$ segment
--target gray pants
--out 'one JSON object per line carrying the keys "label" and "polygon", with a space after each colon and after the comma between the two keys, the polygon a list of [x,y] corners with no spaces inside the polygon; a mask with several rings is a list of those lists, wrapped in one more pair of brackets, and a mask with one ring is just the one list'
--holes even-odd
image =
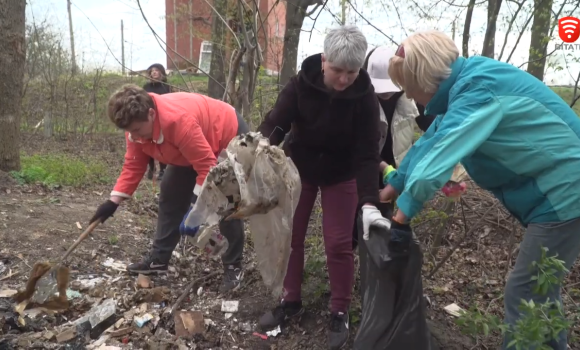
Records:
{"label": "gray pants", "polygon": [[[520,250],[513,270],[510,275],[505,287],[504,301],[505,313],[505,322],[513,326],[520,317],[519,307],[521,299],[532,300],[536,303],[545,303],[548,298],[552,301],[561,301],[561,285],[550,289],[546,295],[538,295],[533,292],[533,288],[538,282],[531,280],[534,269],[530,270],[532,262],[540,260],[542,246],[548,248],[547,257],[558,255],[558,259],[563,260],[567,269],[571,268],[580,252],[580,218],[568,221],[556,223],[534,224],[529,225],[520,246]],[[547,344],[556,350],[567,350],[567,333],[562,331],[558,338]],[[507,336],[504,340],[503,349],[507,349],[507,344],[512,340]]]}
{"label": "gray pants", "polygon": [[[197,174],[191,166],[180,166],[168,165],[160,185],[160,193],[157,228],[153,243],[152,252],[153,257],[164,263],[168,263],[175,248],[181,238],[179,227],[191,204],[197,199],[193,192],[196,181]],[[228,241],[229,247],[222,259],[224,265],[241,265],[244,243],[244,225],[242,220],[221,221],[219,225],[220,232]],[[249,132],[249,128],[245,121],[238,114],[238,135]]]}

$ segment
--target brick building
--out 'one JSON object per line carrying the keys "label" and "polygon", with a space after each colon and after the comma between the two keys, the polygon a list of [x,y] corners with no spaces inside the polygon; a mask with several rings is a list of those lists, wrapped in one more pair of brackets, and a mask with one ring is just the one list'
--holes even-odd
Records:
{"label": "brick building", "polygon": [[[212,46],[211,37],[211,19],[212,9],[205,0],[165,0],[166,6],[166,33],[167,69],[181,69],[194,68],[182,58],[186,58],[205,72],[209,72]],[[268,16],[264,24],[265,36],[263,30],[259,30],[259,38],[261,46],[265,50],[263,66],[268,74],[276,74],[281,70],[285,21],[286,2],[274,0],[257,0],[259,4],[260,16],[263,20]],[[228,12],[237,11],[237,0],[229,0]],[[231,20],[226,17],[231,28],[235,27]],[[231,36],[231,32],[226,27],[226,35]],[[231,54],[231,50],[226,50],[227,55]],[[210,4],[214,0],[208,0]]]}

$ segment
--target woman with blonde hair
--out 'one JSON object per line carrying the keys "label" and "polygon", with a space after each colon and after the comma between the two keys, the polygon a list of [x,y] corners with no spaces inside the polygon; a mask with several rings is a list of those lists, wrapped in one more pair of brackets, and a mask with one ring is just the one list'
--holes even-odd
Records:
{"label": "woman with blonde hair", "polygon": [[[569,270],[580,252],[580,119],[562,99],[541,81],[512,65],[481,56],[462,58],[452,39],[437,30],[413,34],[402,43],[390,61],[389,74],[395,84],[404,89],[408,97],[426,106],[426,114],[438,115],[431,127],[412,147],[397,170],[389,175],[388,184],[381,192],[381,200],[397,200],[398,211],[393,217],[393,229],[410,232],[409,222],[433,196],[450,178],[455,165],[460,162],[474,181],[482,188],[490,191],[526,229],[517,259],[505,287],[504,302],[506,324],[513,326],[520,317],[519,307],[522,299],[542,303],[548,301],[561,301],[561,284],[554,285],[542,296],[533,291],[538,281],[531,280],[535,273],[531,263],[540,259],[543,247],[548,248],[548,256],[558,256]],[[568,347],[566,331],[562,331],[557,338],[547,341],[553,349],[564,350]],[[509,330],[502,345],[505,350],[511,339]]]}

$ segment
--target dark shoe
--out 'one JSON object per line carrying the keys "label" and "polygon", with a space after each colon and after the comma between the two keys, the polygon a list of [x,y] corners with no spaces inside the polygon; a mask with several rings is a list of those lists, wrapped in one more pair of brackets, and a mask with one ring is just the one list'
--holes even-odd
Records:
{"label": "dark shoe", "polygon": [[140,262],[134,263],[128,266],[127,269],[128,272],[138,274],[146,274],[144,275],[150,274],[167,273],[168,269],[168,264],[162,262],[154,258],[150,256],[152,255],[148,255]]}
{"label": "dark shoe", "polygon": [[158,174],[157,180],[160,182],[161,181],[162,181],[164,175],[164,171],[162,170],[160,170]]}
{"label": "dark shoe", "polygon": [[149,168],[149,169],[147,173],[147,179],[152,180],[154,175],[154,169]]}
{"label": "dark shoe", "polygon": [[328,346],[330,350],[337,350],[342,348],[346,343],[348,339],[349,335],[349,317],[348,313],[343,313],[339,312],[338,314],[332,314],[329,327],[328,338]]}
{"label": "dark shoe", "polygon": [[275,328],[279,326],[287,320],[294,317],[302,315],[304,311],[301,301],[295,302],[287,302],[282,300],[280,304],[273,309],[267,312],[260,318],[258,323],[262,330],[270,330]]}
{"label": "dark shoe", "polygon": [[237,290],[240,286],[243,278],[243,271],[241,266],[229,265],[225,267],[224,272],[222,285],[220,287],[220,293],[224,293],[229,291],[233,291]]}

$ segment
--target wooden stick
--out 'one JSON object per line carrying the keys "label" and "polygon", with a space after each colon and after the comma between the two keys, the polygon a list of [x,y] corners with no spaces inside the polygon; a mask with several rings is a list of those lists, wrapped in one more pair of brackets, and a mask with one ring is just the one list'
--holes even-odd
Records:
{"label": "wooden stick", "polygon": [[96,220],[84,231],[68,250],[60,260],[60,263],[62,263],[82,241],[88,237],[100,222],[100,220]]}
{"label": "wooden stick", "polygon": [[216,271],[211,273],[197,279],[193,281],[187,286],[183,292],[178,298],[172,307],[170,312],[171,316],[183,301],[188,294],[195,285],[203,281],[220,273],[222,271]]}

